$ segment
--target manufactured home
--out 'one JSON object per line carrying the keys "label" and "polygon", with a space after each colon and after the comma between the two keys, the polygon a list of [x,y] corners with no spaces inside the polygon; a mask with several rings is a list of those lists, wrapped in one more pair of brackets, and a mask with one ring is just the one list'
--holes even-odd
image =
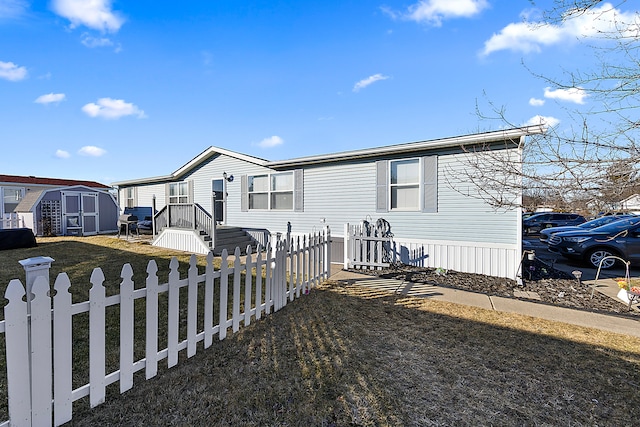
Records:
{"label": "manufactured home", "polygon": [[[219,240],[209,235],[228,228],[238,229],[263,245],[277,234],[303,235],[329,227],[332,240],[332,262],[343,263],[347,224],[374,223],[380,219],[390,227],[395,255],[402,263],[508,277],[516,277],[521,255],[521,208],[514,207],[495,208],[472,188],[475,184],[465,178],[486,152],[501,156],[504,161],[519,165],[524,138],[545,132],[541,125],[505,130],[276,161],[270,161],[218,147],[210,147],[167,176],[135,179],[113,183],[117,187],[120,207],[153,207],[155,244],[200,253],[217,247]],[[522,199],[519,191],[511,195],[516,202]]]}

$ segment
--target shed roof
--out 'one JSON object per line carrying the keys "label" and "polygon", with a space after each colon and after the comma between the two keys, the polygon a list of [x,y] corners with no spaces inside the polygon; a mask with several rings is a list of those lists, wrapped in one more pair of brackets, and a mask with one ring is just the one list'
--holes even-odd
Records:
{"label": "shed roof", "polygon": [[94,181],[62,179],[56,178],[50,178],[30,176],[26,176],[4,175],[0,174],[0,184],[8,183],[13,184],[20,184],[35,185],[68,187],[70,186],[81,185],[92,188],[109,189],[109,185],[102,184]]}

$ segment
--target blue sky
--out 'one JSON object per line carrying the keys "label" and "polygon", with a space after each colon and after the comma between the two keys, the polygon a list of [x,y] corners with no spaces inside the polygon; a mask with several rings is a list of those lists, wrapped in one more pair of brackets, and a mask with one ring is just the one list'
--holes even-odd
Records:
{"label": "blue sky", "polygon": [[[538,23],[539,13],[528,0],[320,1],[216,1],[0,0],[0,173],[110,182],[169,174],[212,145],[266,159],[275,160],[453,136],[500,128],[500,123],[481,121],[476,114],[476,104],[490,114],[489,102],[505,108],[512,124],[538,123],[541,118],[553,126],[571,126],[565,109],[589,109],[589,94],[584,89],[556,90],[529,71],[559,78],[563,69],[587,69],[595,66],[591,52],[582,44],[601,25],[592,13],[569,25],[524,25],[523,19]],[[605,5],[607,13],[632,13]],[[552,1],[538,1],[537,7],[548,7]]]}

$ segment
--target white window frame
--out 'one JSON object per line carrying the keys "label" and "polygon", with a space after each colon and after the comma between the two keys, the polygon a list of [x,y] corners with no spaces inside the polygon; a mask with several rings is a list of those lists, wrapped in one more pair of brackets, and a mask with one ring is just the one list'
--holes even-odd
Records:
{"label": "white window frame", "polygon": [[[169,183],[168,198],[167,204],[175,205],[180,204],[190,204],[189,197],[190,199],[189,182],[187,181],[182,181],[180,182]],[[176,188],[175,194],[172,195],[172,188]]]}
{"label": "white window frame", "polygon": [[[422,188],[421,163],[420,158],[410,158],[406,159],[389,160],[389,205],[388,207],[389,211],[420,211],[422,203],[421,198]],[[417,171],[415,181],[398,183],[393,183],[393,176],[394,166],[400,163],[410,163],[414,164]],[[404,190],[414,189],[416,198],[414,206],[402,207],[394,207],[394,189],[406,189]]]}
{"label": "white window frame", "polygon": [[[292,172],[278,172],[280,173],[267,174],[249,175],[247,178],[248,211],[266,210],[293,211],[295,207],[294,195],[295,183],[295,174]],[[274,199],[277,195],[281,195],[284,194],[290,194],[291,205],[285,208],[277,208],[275,205]],[[291,188],[281,189],[275,189],[276,178],[279,176],[286,176],[286,175],[290,176]],[[266,195],[267,201],[267,208],[256,208],[252,206],[252,195]],[[267,189],[260,189],[256,191],[253,187],[253,180],[256,178],[261,178],[263,177],[267,179]]]}
{"label": "white window frame", "polygon": [[[250,175],[247,180],[248,184],[247,188],[248,200],[248,210],[269,210],[269,203],[270,195],[269,191],[271,178],[269,174],[261,174],[257,175]],[[259,196],[263,194],[266,198],[266,208],[259,208],[253,207],[253,196]],[[264,178],[266,181],[266,189],[261,188],[257,190],[254,187],[254,180],[257,178]]]}

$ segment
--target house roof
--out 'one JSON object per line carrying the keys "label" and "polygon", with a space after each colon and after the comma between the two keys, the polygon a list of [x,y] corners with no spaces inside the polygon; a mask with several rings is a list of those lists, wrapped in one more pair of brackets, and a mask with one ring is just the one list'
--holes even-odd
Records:
{"label": "house roof", "polygon": [[408,143],[372,148],[298,158],[288,160],[268,162],[267,167],[276,168],[298,166],[377,157],[389,155],[406,154],[435,149],[457,147],[511,140],[519,144],[522,136],[541,134],[547,130],[544,126],[538,125],[484,133]]}
{"label": "house roof", "polygon": [[379,157],[388,155],[407,154],[428,150],[481,144],[504,141],[513,141],[520,145],[522,137],[545,133],[547,128],[543,125],[536,125],[454,137],[408,143],[312,156],[276,161],[269,161],[218,147],[211,146],[193,159],[170,175],[122,181],[111,183],[115,186],[123,186],[172,180],[176,180],[214,155],[221,154],[262,166],[277,169],[303,166],[308,165]]}
{"label": "house roof", "polygon": [[41,185],[46,186],[55,186],[66,187],[78,185],[82,185],[87,187],[94,188],[109,189],[109,186],[94,181],[62,179],[56,178],[49,178],[30,176],[0,175],[0,184],[8,183],[13,184]]}

